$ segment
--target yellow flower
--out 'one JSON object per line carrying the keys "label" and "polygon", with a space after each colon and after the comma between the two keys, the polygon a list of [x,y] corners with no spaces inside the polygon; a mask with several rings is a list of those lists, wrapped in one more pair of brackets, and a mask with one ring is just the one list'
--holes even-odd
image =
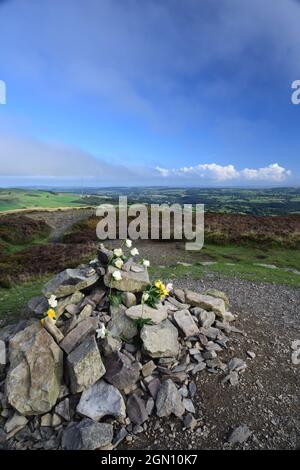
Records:
{"label": "yellow flower", "polygon": [[54,309],[50,309],[47,311],[47,315],[50,319],[55,320],[56,320],[56,313]]}

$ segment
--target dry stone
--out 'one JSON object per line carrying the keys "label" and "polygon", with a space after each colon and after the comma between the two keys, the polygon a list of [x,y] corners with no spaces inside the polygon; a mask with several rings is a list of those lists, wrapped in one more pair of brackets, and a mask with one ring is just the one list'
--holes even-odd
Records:
{"label": "dry stone", "polygon": [[191,305],[197,307],[203,308],[205,310],[209,311],[213,311],[218,317],[223,318],[225,314],[226,309],[224,300],[222,299],[207,295],[200,294],[196,292],[185,289],[186,298],[186,302]]}
{"label": "dry stone", "polygon": [[77,407],[77,412],[94,420],[94,421],[98,421],[105,416],[112,416],[121,419],[126,418],[126,410],[124,401],[122,396],[118,389],[102,380],[101,380],[90,387],[82,393],[79,403]]}
{"label": "dry stone", "polygon": [[173,381],[169,379],[164,381],[161,386],[158,392],[156,403],[157,415],[160,417],[165,417],[169,416],[173,414],[178,417],[180,417],[184,414],[185,410],[182,400],[182,398]]}
{"label": "dry stone", "polygon": [[113,436],[113,425],[106,423],[97,423],[89,419],[85,419],[79,423],[73,423],[66,428],[62,437],[62,448],[68,450],[95,450],[108,445],[112,442]]}
{"label": "dry stone", "polygon": [[52,279],[46,283],[43,290],[43,294],[47,297],[54,295],[58,298],[64,297],[68,296],[74,292],[82,290],[95,284],[98,280],[99,276],[92,267],[85,268],[67,269],[58,274]]}
{"label": "dry stone", "polygon": [[199,319],[200,323],[203,328],[209,328],[214,324],[216,317],[214,312],[210,311],[201,310],[200,314],[199,315]]}
{"label": "dry stone", "polygon": [[177,324],[181,330],[182,330],[186,337],[197,335],[199,332],[198,326],[196,324],[192,316],[189,312],[188,310],[180,310],[174,313],[174,318]]}
{"label": "dry stone", "polygon": [[144,400],[140,398],[137,394],[131,394],[127,401],[127,410],[128,416],[131,421],[132,422],[137,425],[140,425],[144,423],[148,418],[148,414],[146,408],[146,404]]}
{"label": "dry stone", "polygon": [[108,287],[119,290],[125,292],[132,292],[134,293],[143,291],[150,283],[148,273],[146,268],[142,269],[144,270],[140,272],[127,271],[121,270],[122,279],[118,281],[113,278],[112,275],[114,271],[118,271],[114,266],[108,266],[107,271],[104,277],[104,284]]}
{"label": "dry stone", "polygon": [[105,379],[120,390],[123,390],[131,386],[136,383],[139,378],[139,367],[137,363],[131,361],[124,353],[118,352],[114,354],[105,358],[104,359],[106,370]]}
{"label": "dry stone", "polygon": [[101,358],[97,344],[94,336],[89,336],[74,350],[67,356],[67,364],[69,375],[71,392],[74,394],[78,393],[84,390],[94,383],[105,374],[105,368]]}
{"label": "dry stone", "polygon": [[146,325],[142,328],[141,333],[141,339],[143,343],[143,348],[146,354],[153,358],[164,357],[176,357],[179,353],[178,330],[169,320],[166,320],[157,325]]}
{"label": "dry stone", "polygon": [[146,320],[150,320],[152,324],[158,324],[167,319],[168,313],[168,309],[159,304],[158,308],[153,308],[145,304],[138,304],[140,305],[133,306],[126,310],[126,316],[133,320],[137,320],[141,319]]}
{"label": "dry stone", "polygon": [[137,336],[138,332],[137,328],[133,321],[128,317],[126,315],[126,307],[122,304],[118,306],[111,306],[110,309],[111,319],[108,325],[108,329],[111,335],[116,338],[121,338],[129,340]]}
{"label": "dry stone", "polygon": [[[36,415],[48,412],[55,404],[59,395],[63,368],[63,353],[51,336],[45,329],[40,329],[37,332],[34,326],[29,330],[21,332],[12,339],[13,348],[11,352],[12,360],[6,383],[8,401],[21,415]],[[19,354],[16,351],[18,340],[20,345]]]}
{"label": "dry stone", "polygon": [[73,350],[88,336],[95,332],[99,321],[95,318],[90,317],[82,321],[74,328],[68,333],[60,344],[60,347],[68,354]]}

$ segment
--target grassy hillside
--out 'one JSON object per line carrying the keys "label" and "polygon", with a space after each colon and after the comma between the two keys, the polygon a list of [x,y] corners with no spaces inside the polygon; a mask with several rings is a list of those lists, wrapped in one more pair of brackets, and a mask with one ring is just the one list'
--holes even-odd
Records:
{"label": "grassy hillside", "polygon": [[10,189],[0,189],[0,211],[4,211],[21,209],[40,208],[78,207],[82,205],[86,205],[86,202],[82,201],[79,194],[73,193],[58,192],[34,190]]}

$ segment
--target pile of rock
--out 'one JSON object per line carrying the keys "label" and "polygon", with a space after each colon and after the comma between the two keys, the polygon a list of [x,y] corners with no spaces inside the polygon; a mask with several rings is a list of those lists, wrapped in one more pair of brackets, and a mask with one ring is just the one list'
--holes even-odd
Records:
{"label": "pile of rock", "polygon": [[[187,290],[175,289],[155,309],[141,303],[142,292],[149,283],[147,268],[130,259],[122,266],[122,280],[115,280],[113,276],[114,268],[108,264],[112,254],[101,245],[97,258],[86,265],[63,271],[46,284],[41,297],[33,298],[28,305],[31,319],[0,329],[0,448],[33,449],[103,449],[114,448],[127,436],[141,432],[147,427],[146,421],[152,416],[167,417],[173,414],[182,420],[184,427],[192,429],[198,424],[193,415],[195,411],[192,399],[197,390],[192,377],[205,370],[210,373],[225,372],[225,380],[233,384],[238,380],[238,373],[246,367],[244,362],[236,358],[227,365],[218,356],[227,346],[229,332],[238,330],[230,324],[236,318],[228,310],[229,303],[225,294],[213,289],[201,294]],[[48,299],[52,294],[58,299],[56,323],[47,317],[42,326],[40,319],[48,308]],[[109,300],[112,289],[118,289],[120,300],[119,305],[110,305]],[[106,335],[98,333],[100,324],[105,325]]]}

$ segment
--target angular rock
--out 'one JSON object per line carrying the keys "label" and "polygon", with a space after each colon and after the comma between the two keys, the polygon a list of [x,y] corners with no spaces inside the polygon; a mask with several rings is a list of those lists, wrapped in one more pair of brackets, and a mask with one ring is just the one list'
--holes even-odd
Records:
{"label": "angular rock", "polygon": [[149,416],[152,414],[155,404],[154,399],[150,397],[151,398],[148,398],[146,405],[146,410]]}
{"label": "angular rock", "polygon": [[168,302],[172,304],[178,310],[184,310],[189,309],[190,305],[189,305],[185,303],[180,302],[173,297],[172,296],[168,296]]}
{"label": "angular rock", "polygon": [[233,431],[230,436],[228,440],[228,441],[230,444],[241,443],[245,442],[251,435],[252,433],[249,429],[247,425],[243,424],[242,424]]}
{"label": "angular rock", "polygon": [[70,389],[73,394],[79,393],[95,383],[100,378],[105,374],[105,368],[102,362],[99,350],[94,336],[89,336],[74,350],[67,356],[67,365],[70,381]]}
{"label": "angular rock", "polygon": [[118,389],[102,380],[93,385],[82,393],[79,403],[77,407],[77,412],[82,415],[89,417],[95,421],[99,421],[103,416],[113,416],[119,419],[122,419],[126,417],[126,407],[123,398]]}
{"label": "angular rock", "polygon": [[112,442],[113,436],[113,427],[111,424],[103,423],[97,423],[89,419],[85,419],[79,423],[73,423],[65,429],[62,438],[62,448],[68,450],[95,450],[108,445]]}
{"label": "angular rock", "polygon": [[114,438],[114,439],[112,443],[114,447],[117,447],[124,439],[128,434],[128,433],[125,427],[122,427],[118,432]]}
{"label": "angular rock", "polygon": [[180,346],[178,340],[178,333],[177,328],[168,320],[166,320],[157,325],[146,325],[142,328],[141,333],[141,339],[143,343],[143,348],[146,354],[153,358],[162,357],[175,357],[178,355]]}
{"label": "angular rock", "polygon": [[78,316],[78,320],[79,322],[84,320],[90,317],[92,313],[93,309],[93,308],[90,304],[86,304]]}
{"label": "angular rock", "polygon": [[105,247],[103,243],[101,243],[98,248],[97,256],[99,261],[104,265],[107,265],[110,260],[112,259],[113,255],[113,251],[110,250],[106,248]]}
{"label": "angular rock", "polygon": [[195,412],[195,410],[192,400],[187,398],[183,398],[183,404],[185,408],[185,410],[189,412],[190,413],[194,414]]}
{"label": "angular rock", "polygon": [[54,295],[58,298],[64,297],[68,296],[76,291],[79,291],[91,286],[97,282],[100,276],[93,270],[95,272],[92,272],[90,267],[85,268],[67,269],[58,274],[52,279],[46,283],[43,290],[43,294],[47,297]]}
{"label": "angular rock", "polygon": [[226,309],[224,300],[222,299],[207,295],[200,294],[191,290],[185,289],[186,298],[186,302],[191,305],[197,307],[203,308],[203,309],[208,311],[212,311],[219,317],[223,318],[225,314]]}
{"label": "angular rock", "polygon": [[64,338],[64,336],[60,330],[56,327],[55,323],[51,318],[47,317],[46,317],[44,322],[44,326],[46,330],[47,330],[56,342],[58,345]]}
{"label": "angular rock", "polygon": [[149,391],[153,399],[156,399],[157,395],[161,385],[159,378],[156,378],[147,384],[147,386]]}
{"label": "angular rock", "polygon": [[201,310],[199,317],[200,325],[204,328],[210,328],[213,324],[215,321],[216,317],[214,312],[210,311]]}
{"label": "angular rock", "polygon": [[158,392],[156,403],[157,415],[160,417],[165,417],[169,416],[173,414],[178,417],[180,417],[185,413],[185,408],[183,404],[181,395],[180,394],[172,380],[168,379],[163,382]]}
{"label": "angular rock", "polygon": [[225,303],[225,307],[228,308],[229,306],[229,299],[227,295],[224,292],[217,289],[211,288],[207,288],[203,293],[204,295],[208,295],[213,297],[222,299]]}
{"label": "angular rock", "polygon": [[52,417],[52,422],[51,424],[53,428],[57,427],[62,423],[62,419],[61,418],[58,414],[54,413]]}
{"label": "angular rock", "polygon": [[137,394],[133,394],[128,398],[127,403],[127,413],[130,420],[132,422],[137,425],[140,425],[144,423],[148,418],[148,413],[147,413],[145,401],[140,398]]}
{"label": "angular rock", "polygon": [[122,346],[122,341],[117,338],[115,338],[109,333],[101,342],[101,348],[105,356],[108,356],[112,354],[121,350]]}
{"label": "angular rock", "polygon": [[84,295],[82,292],[76,291],[71,295],[67,297],[63,298],[58,301],[58,305],[56,309],[57,317],[60,317],[64,312],[70,304],[70,306],[74,306],[74,305],[80,309],[79,304],[81,304],[82,300],[84,299]]}
{"label": "angular rock", "polygon": [[29,309],[33,316],[39,318],[44,316],[49,307],[48,300],[46,297],[42,296],[37,296],[39,297],[34,297],[29,300],[27,305]]}
{"label": "angular rock", "polygon": [[[12,346],[11,352],[12,362],[8,373],[6,382],[7,396],[9,402],[21,415],[33,415],[42,414],[48,412],[55,404],[59,395],[63,368],[63,354],[61,350],[46,330],[39,327],[39,332],[32,326],[15,336],[10,342]],[[19,355],[15,350],[19,342]]]}
{"label": "angular rock", "polygon": [[148,272],[145,267],[142,272],[137,272],[129,271],[127,272],[123,270],[121,272],[122,278],[120,281],[116,281],[112,276],[113,272],[119,270],[112,266],[108,266],[107,272],[104,277],[104,284],[108,287],[119,290],[125,292],[141,292],[150,284]]}
{"label": "angular rock", "polygon": [[180,302],[184,304],[186,300],[185,299],[185,293],[183,289],[179,289],[177,288],[175,289],[174,290],[174,295],[176,299]]}
{"label": "angular rock", "polygon": [[82,321],[74,328],[70,331],[60,343],[60,347],[68,354],[73,350],[87,337],[95,332],[99,321],[95,318],[90,317]]}
{"label": "angular rock", "polygon": [[176,322],[179,327],[183,332],[186,337],[197,335],[199,332],[198,326],[196,324],[188,310],[180,310],[174,313],[174,318]]}
{"label": "angular rock", "polygon": [[15,413],[5,424],[4,428],[7,434],[9,434],[11,438],[12,436],[12,432],[15,431],[14,434],[24,427],[28,422],[27,418],[24,416],[22,416],[17,413]]}
{"label": "angular rock", "polygon": [[221,335],[221,331],[217,328],[211,327],[207,328],[200,328],[200,333],[210,339],[215,340]]}
{"label": "angular rock", "polygon": [[70,407],[69,398],[66,398],[60,402],[55,408],[55,413],[67,421],[70,421],[71,417],[70,416]]}
{"label": "angular rock", "polygon": [[158,324],[167,319],[168,314],[168,310],[161,305],[158,306],[158,308],[152,308],[146,304],[141,304],[130,307],[126,311],[126,316],[133,320],[137,320],[141,319],[146,320],[150,320],[152,324]]}
{"label": "angular rock", "polygon": [[139,378],[140,373],[138,364],[136,362],[132,362],[126,355],[120,352],[118,352],[108,357],[104,358],[104,362],[106,369],[105,379],[120,390],[123,390],[131,386],[136,383]]}
{"label": "angular rock", "polygon": [[134,294],[131,292],[124,292],[122,295],[122,301],[124,305],[128,308],[132,307],[132,306],[136,305],[136,301],[137,302],[135,294]]}
{"label": "angular rock", "polygon": [[46,414],[41,417],[41,427],[51,427],[52,425],[52,415],[49,413]]}
{"label": "angular rock", "polygon": [[122,305],[117,306],[119,307],[110,307],[111,320],[108,325],[108,329],[111,335],[116,338],[123,338],[129,340],[133,338],[138,334],[138,330],[136,326],[132,320],[126,316],[125,311],[126,313],[126,307]]}
{"label": "angular rock", "polygon": [[156,364],[151,360],[144,364],[142,368],[142,373],[143,377],[147,377],[151,375],[152,373],[156,368]]}

